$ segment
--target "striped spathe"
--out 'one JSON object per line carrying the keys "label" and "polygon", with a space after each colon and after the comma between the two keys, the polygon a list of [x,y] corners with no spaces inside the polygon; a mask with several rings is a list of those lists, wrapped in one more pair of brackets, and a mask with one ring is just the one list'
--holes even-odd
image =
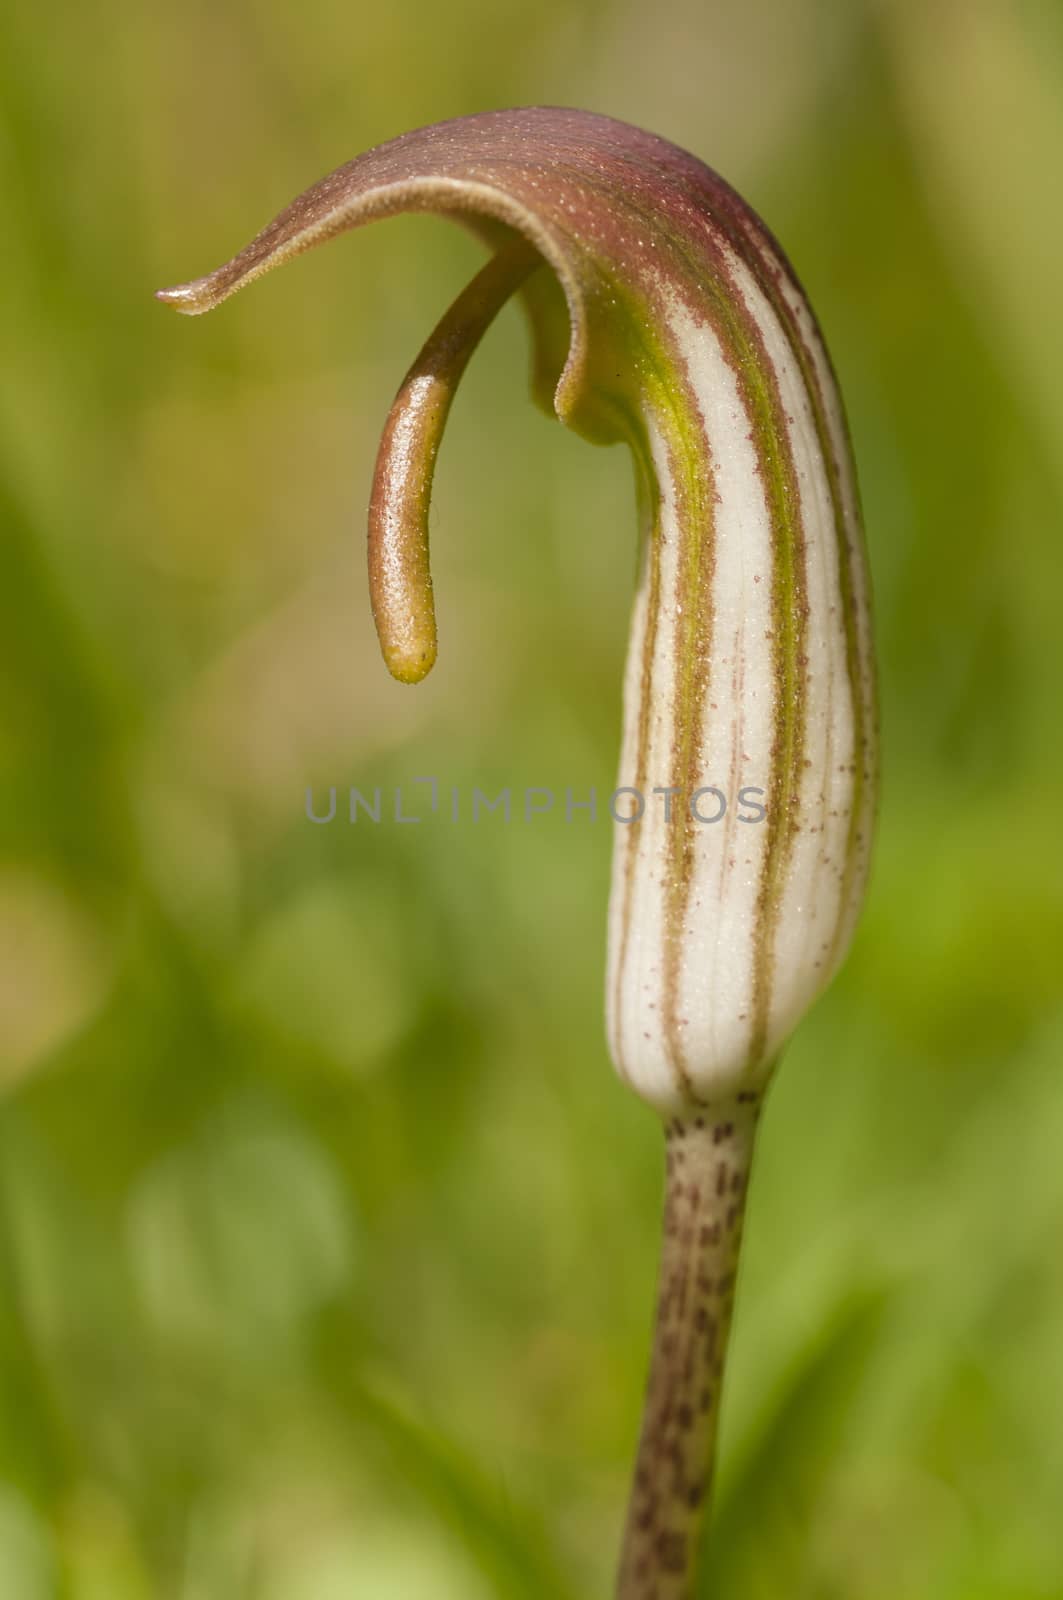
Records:
{"label": "striped spathe", "polygon": [[[536,391],[563,421],[596,443],[627,442],[641,478],[642,547],[624,691],[624,727],[618,784],[642,798],[640,820],[616,823],[605,998],[610,1049],[621,1077],[665,1115],[681,1114],[761,1085],[787,1036],[846,955],[867,878],[876,789],[876,710],[867,570],[850,445],[832,368],[812,312],[781,249],[748,205],[713,170],[667,141],[603,116],[539,106],[457,119],[403,135],[353,160],[307,190],[223,268],[159,295],[185,313],[204,312],[279,263],[354,226],[404,210],[433,210],[466,224],[494,248],[494,257],[442,320],[402,385],[385,429],[370,512],[370,578],[376,620],[388,666],[402,681],[417,682],[435,661],[435,626],[428,558],[428,507],[435,456],[454,389],[481,334],[511,292],[523,295],[536,339]],[[706,821],[696,796],[716,788],[727,802],[719,822]],[[738,802],[743,790],[756,793],[764,818],[753,823]]]}

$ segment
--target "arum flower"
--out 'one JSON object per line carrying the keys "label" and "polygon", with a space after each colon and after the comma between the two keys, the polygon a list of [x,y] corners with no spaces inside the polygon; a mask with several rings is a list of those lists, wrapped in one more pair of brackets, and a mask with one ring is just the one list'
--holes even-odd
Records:
{"label": "arum flower", "polygon": [[607,1033],[619,1076],[663,1117],[667,1140],[665,1234],[649,1388],[617,1588],[622,1600],[691,1596],[712,1468],[718,1404],[755,1128],[763,1092],[784,1042],[845,957],[865,888],[876,788],[875,695],[866,565],[849,440],[834,377],[817,324],[785,256],[761,221],[726,183],[693,156],[655,136],[597,114],[537,107],[466,117],[406,134],[342,166],[296,199],[225,267],[158,296],[187,314],[207,311],[273,267],[351,227],[405,210],[432,210],[466,224],[492,249],[491,259],[439,323],[401,386],[384,431],[369,510],[369,566],[373,606],[384,657],[396,678],[416,683],[435,662],[436,634],[428,551],[428,508],[435,457],[454,389],[481,335],[512,292],[522,293],[533,326],[535,396],[589,441],[629,446],[640,483],[641,555],[624,688],[624,727],[618,784],[631,807],[616,824],[607,957]]}

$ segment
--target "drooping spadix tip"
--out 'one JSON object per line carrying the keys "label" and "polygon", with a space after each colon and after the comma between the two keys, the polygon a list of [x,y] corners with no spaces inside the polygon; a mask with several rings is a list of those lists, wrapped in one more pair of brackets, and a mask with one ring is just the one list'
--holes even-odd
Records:
{"label": "drooping spadix tip", "polygon": [[423,625],[413,628],[400,641],[390,637],[381,641],[381,650],[386,667],[392,678],[403,684],[414,685],[424,680],[436,662],[437,646],[434,626],[427,630]]}
{"label": "drooping spadix tip", "polygon": [[214,308],[217,303],[217,296],[211,291],[211,278],[205,277],[185,283],[155,290],[155,297],[158,301],[171,306],[180,313],[187,315],[200,315]]}
{"label": "drooping spadix tip", "polygon": [[429,553],[429,509],[437,454],[456,391],[469,359],[496,314],[537,265],[538,258],[522,240],[500,249],[459,295],[430,336],[400,386],[384,426],[375,469],[368,519],[368,556],[371,603],[383,657],[390,674],[402,683],[418,683],[429,673],[436,659],[437,637]]}

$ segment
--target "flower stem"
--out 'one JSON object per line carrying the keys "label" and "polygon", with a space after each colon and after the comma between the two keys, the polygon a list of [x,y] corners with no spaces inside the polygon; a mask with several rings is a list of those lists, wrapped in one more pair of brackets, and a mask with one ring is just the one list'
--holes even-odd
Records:
{"label": "flower stem", "polygon": [[732,1309],[744,1210],[760,1096],[751,1090],[696,1117],[668,1122],[666,1129],[666,1178],[663,1237],[657,1313],[645,1406],[617,1585],[617,1600],[692,1600],[701,1538],[712,1478],[721,1386]]}

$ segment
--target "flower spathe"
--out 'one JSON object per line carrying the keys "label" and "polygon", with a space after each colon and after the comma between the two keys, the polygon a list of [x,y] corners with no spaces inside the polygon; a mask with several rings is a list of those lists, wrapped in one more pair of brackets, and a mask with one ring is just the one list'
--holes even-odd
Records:
{"label": "flower spathe", "polygon": [[[596,442],[627,441],[642,474],[643,548],[624,691],[624,733],[618,785],[691,793],[720,777],[765,791],[766,824],[699,827],[686,805],[649,808],[638,826],[617,826],[609,926],[607,1025],[616,1067],[633,1088],[665,1113],[684,1112],[761,1080],[788,1034],[843,959],[865,886],[875,795],[874,687],[866,567],[848,439],[833,374],[814,317],[782,252],[755,214],[712,170],[665,140],[604,117],[571,110],[534,108],[463,118],[406,134],[346,164],[301,195],[225,267],[159,296],[186,313],[204,312],[279,263],[353,226],[403,210],[431,210],[462,220],[518,265],[450,338],[461,368],[497,306],[520,280],[536,333],[535,389],[567,424]],[[378,525],[374,557],[378,622],[397,675],[416,680],[434,660],[435,638],[427,560],[427,496],[438,438],[431,401],[383,460],[374,496]]]}
{"label": "flower spathe", "polygon": [[[626,442],[639,469],[640,562],[624,686],[624,725],[617,789],[667,800],[616,826],[608,929],[607,1024],[612,1056],[622,1078],[665,1117],[668,1143],[664,1253],[649,1387],[617,1594],[627,1600],[689,1600],[711,1477],[719,1395],[760,1094],[784,1042],[844,958],[864,894],[876,797],[876,712],[868,579],[851,452],[834,375],[812,311],[778,244],[745,202],[700,160],[662,139],[601,115],[539,107],[481,114],[413,131],[356,158],[305,191],[224,267],[159,295],[184,313],[203,313],[278,264],[357,225],[402,211],[431,210],[465,223],[491,248],[491,258],[444,316],[405,377],[384,427],[368,514],[370,590],[385,661],[399,680],[418,682],[437,657],[427,515],[436,454],[456,386],[482,334],[511,293],[523,295],[534,331],[533,393],[567,425],[596,443]],[[757,825],[735,804],[707,827],[695,797],[718,784],[759,798]]]}

